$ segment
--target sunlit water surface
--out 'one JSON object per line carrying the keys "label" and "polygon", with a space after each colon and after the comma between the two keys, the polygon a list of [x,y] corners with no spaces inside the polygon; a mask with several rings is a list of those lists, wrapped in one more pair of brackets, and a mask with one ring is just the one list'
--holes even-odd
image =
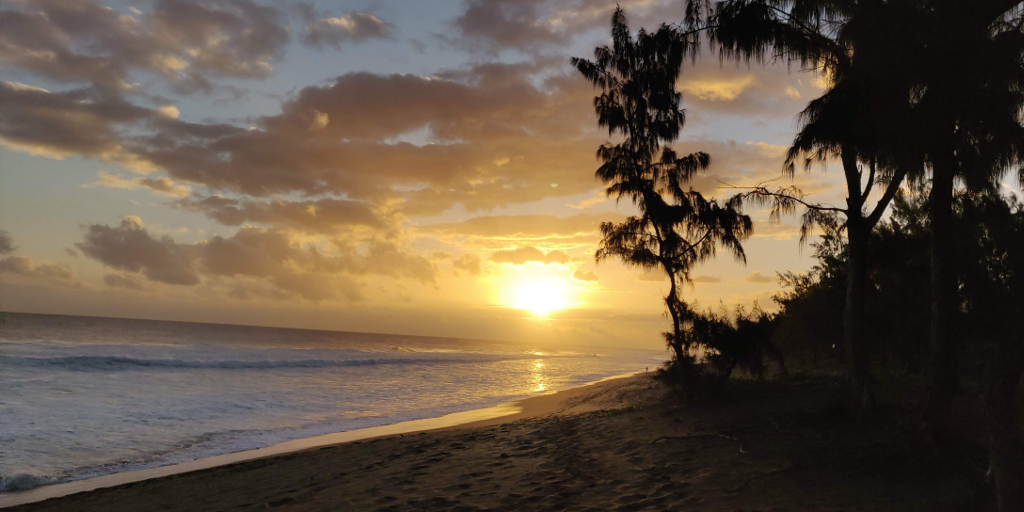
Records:
{"label": "sunlit water surface", "polygon": [[168,464],[271,445],[288,440],[475,409],[561,389],[655,365],[665,354],[650,351],[597,348],[561,349],[491,341],[64,316],[5,314],[0,329],[0,491],[13,491],[46,484]]}

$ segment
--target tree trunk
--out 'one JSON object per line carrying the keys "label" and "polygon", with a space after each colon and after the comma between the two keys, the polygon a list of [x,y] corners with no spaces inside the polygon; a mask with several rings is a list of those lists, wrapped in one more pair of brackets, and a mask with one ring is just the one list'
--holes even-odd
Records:
{"label": "tree trunk", "polygon": [[[989,475],[994,485],[997,508],[1000,512],[1019,511],[1024,510],[1024,441],[1021,437],[1021,425],[1016,393],[1021,379],[1023,361],[1020,352],[1020,346],[1014,346],[1013,341],[1003,340],[992,373],[989,392],[987,398],[990,428],[990,464]],[[1024,340],[1016,340],[1019,344]]]}
{"label": "tree trunk", "polygon": [[664,267],[670,278],[670,290],[669,294],[665,299],[666,305],[672,318],[673,324],[672,340],[669,343],[675,353],[677,361],[679,377],[679,383],[683,392],[684,399],[688,402],[691,398],[692,392],[691,386],[688,378],[689,362],[683,349],[682,343],[681,322],[678,306],[679,299],[677,293],[676,277],[669,266],[665,265]]}
{"label": "tree trunk", "polygon": [[846,301],[844,315],[844,335],[850,361],[850,384],[854,407],[859,415],[868,415],[874,410],[874,397],[872,389],[870,361],[872,353],[864,332],[866,269],[867,246],[870,232],[859,215],[851,215],[848,220],[848,249]]}
{"label": "tree trunk", "polygon": [[851,148],[843,148],[842,159],[848,187],[847,210],[848,255],[847,262],[847,284],[844,314],[844,338],[850,365],[849,376],[853,406],[859,415],[870,414],[874,407],[874,399],[871,385],[870,362],[871,352],[864,334],[864,324],[867,247],[870,235],[871,228],[863,212],[865,198],[861,186],[861,174],[857,164],[856,152]]}
{"label": "tree trunk", "polygon": [[955,173],[952,155],[943,155],[933,163],[933,178],[929,201],[931,232],[930,247],[931,251],[930,336],[924,416],[925,427],[944,430],[951,412],[952,398],[957,385],[957,373],[952,331],[957,310],[957,279],[953,259],[953,225],[952,198]]}

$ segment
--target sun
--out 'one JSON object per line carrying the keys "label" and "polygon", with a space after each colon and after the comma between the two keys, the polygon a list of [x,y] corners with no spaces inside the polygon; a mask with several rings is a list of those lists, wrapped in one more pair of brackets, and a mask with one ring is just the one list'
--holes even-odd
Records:
{"label": "sun", "polygon": [[569,306],[569,289],[564,279],[556,278],[545,278],[516,283],[512,286],[509,305],[514,308],[529,311],[538,316],[545,316],[555,311],[561,310]]}

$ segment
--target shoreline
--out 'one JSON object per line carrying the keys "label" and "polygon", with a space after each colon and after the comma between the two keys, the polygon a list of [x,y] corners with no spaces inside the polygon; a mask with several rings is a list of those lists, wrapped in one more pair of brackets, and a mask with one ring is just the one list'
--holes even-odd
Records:
{"label": "shoreline", "polygon": [[898,412],[868,424],[856,424],[835,415],[836,383],[828,378],[773,382],[736,382],[725,396],[683,407],[665,386],[644,375],[579,387],[531,399],[515,414],[419,432],[354,441],[90,491],[14,507],[11,512],[191,512],[208,510],[302,512],[313,510],[347,510],[463,512],[549,510],[573,512],[663,510],[790,510],[920,512],[975,510],[964,506],[977,488],[977,475],[970,464],[936,464],[932,459],[909,457],[900,425],[907,401],[906,388],[881,389],[880,396]]}
{"label": "shoreline", "polygon": [[0,493],[0,509],[35,503],[76,494],[221,467],[229,465],[277,457],[350,443],[411,434],[455,429],[484,427],[555,414],[570,409],[574,412],[588,412],[600,408],[592,405],[588,407],[586,402],[573,404],[573,399],[579,398],[588,391],[616,381],[630,382],[644,377],[645,371],[610,376],[574,387],[489,407],[447,414],[442,416],[401,422],[285,441],[267,447],[230,453],[152,468],[121,472],[37,487],[23,491]]}

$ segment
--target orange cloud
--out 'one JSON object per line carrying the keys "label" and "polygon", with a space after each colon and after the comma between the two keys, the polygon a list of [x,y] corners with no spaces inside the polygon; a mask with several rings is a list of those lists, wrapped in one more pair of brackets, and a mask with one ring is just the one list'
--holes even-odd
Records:
{"label": "orange cloud", "polygon": [[748,283],[761,284],[775,283],[777,280],[775,277],[762,274],[761,272],[756,271],[744,277],[743,281]]}
{"label": "orange cloud", "polygon": [[617,213],[606,213],[604,214],[583,214],[567,217],[558,217],[551,215],[526,215],[480,216],[456,223],[443,223],[420,226],[418,230],[424,233],[444,235],[458,235],[478,237],[488,237],[502,239],[536,239],[569,237],[584,234],[599,234],[601,222],[618,222],[625,217]]}
{"label": "orange cloud", "polygon": [[306,22],[303,38],[304,43],[311,46],[320,47],[326,44],[332,46],[339,51],[344,44],[358,44],[373,39],[388,39],[393,36],[394,26],[369,13],[353,12],[345,15],[334,17],[315,12],[312,5],[301,3],[297,6]]}
{"label": "orange cloud", "polygon": [[183,199],[174,204],[179,208],[201,212],[211,219],[228,226],[237,226],[247,223],[253,223],[271,226],[286,227],[312,233],[334,233],[343,227],[362,226],[384,230],[396,229],[393,219],[377,213],[366,202],[335,199],[321,199],[314,201],[268,201],[233,199],[220,196],[210,196],[200,199]]}
{"label": "orange cloud", "polygon": [[639,275],[637,279],[640,281],[651,282],[658,282],[667,281],[668,277],[666,273],[662,270],[650,270],[652,271],[647,271]]}
{"label": "orange cloud", "polygon": [[80,286],[73,271],[65,267],[46,261],[35,262],[32,258],[12,255],[0,258],[0,273],[18,274],[25,277],[41,279],[52,283],[70,286]]}
{"label": "orange cloud", "polygon": [[532,246],[525,246],[518,248],[494,252],[491,256],[491,260],[497,263],[507,263],[517,265],[521,265],[531,262],[537,262],[545,264],[567,264],[570,258],[565,252],[558,250],[550,251],[546,253]]}
{"label": "orange cloud", "polygon": [[599,279],[595,272],[589,271],[585,271],[577,270],[572,274],[572,278],[580,281],[591,282],[595,282]]}
{"label": "orange cloud", "polygon": [[130,274],[106,274],[103,279],[105,284],[110,287],[119,288],[136,291],[151,291],[156,288],[150,283],[144,280]]}
{"label": "orange cloud", "polygon": [[717,276],[698,275],[690,278],[693,283],[704,284],[713,284],[721,282],[721,277]]}
{"label": "orange cloud", "polygon": [[31,258],[11,254],[16,250],[12,239],[8,232],[0,229],[0,270],[0,274],[12,274],[27,278],[40,280],[44,282],[65,286],[78,287],[82,286],[73,270],[63,266],[47,261],[36,261]]}
{"label": "orange cloud", "polygon": [[356,247],[337,239],[333,244],[334,254],[324,254],[314,246],[304,247],[294,243],[282,232],[251,227],[243,228],[229,238],[217,236],[194,244],[179,243],[168,236],[155,238],[135,220],[125,219],[115,227],[97,224],[88,226],[84,241],[76,245],[83,253],[109,267],[142,276],[151,281],[184,286],[196,286],[205,279],[209,282],[227,278],[241,278],[241,284],[232,288],[234,295],[250,295],[259,289],[276,288],[279,293],[296,294],[314,302],[342,298],[357,300],[362,297],[355,276],[376,275],[401,279],[408,278],[426,284],[434,284],[437,272],[436,266],[423,257],[402,252],[392,243],[374,240]]}
{"label": "orange cloud", "polygon": [[191,192],[191,188],[187,186],[177,184],[167,177],[149,178],[140,178],[126,179],[101,171],[97,173],[98,181],[82,186],[86,188],[99,186],[109,188],[136,189],[140,187],[149,188],[155,193],[165,196],[183,198],[188,196]]}
{"label": "orange cloud", "polygon": [[473,276],[478,276],[481,272],[481,258],[475,254],[464,254],[457,258],[453,262],[453,268],[466,271],[468,273]]}

